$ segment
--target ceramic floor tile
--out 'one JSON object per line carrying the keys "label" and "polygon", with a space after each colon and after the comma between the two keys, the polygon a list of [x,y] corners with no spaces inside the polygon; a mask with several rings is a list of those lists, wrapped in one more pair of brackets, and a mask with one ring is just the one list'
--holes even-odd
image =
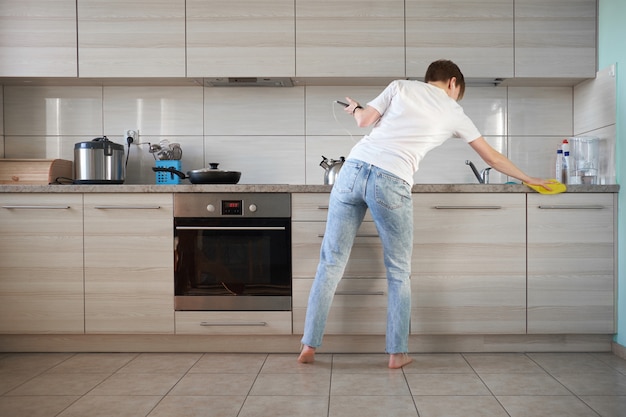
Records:
{"label": "ceramic floor tile", "polygon": [[387,395],[400,396],[411,395],[405,377],[402,373],[390,372],[386,374],[332,374],[331,395],[348,396]]}
{"label": "ceramic floor tile", "polygon": [[[373,373],[381,373],[386,374],[390,372],[388,365],[389,356],[385,354],[333,354],[333,365],[332,367],[333,373],[354,373],[358,374]],[[391,370],[391,372],[401,373],[401,370]]]}
{"label": "ceramic floor tile", "polygon": [[582,401],[583,401],[603,417],[626,417],[626,393],[622,396],[585,396],[581,397]]}
{"label": "ceramic floor tile", "polygon": [[84,395],[108,377],[111,376],[108,374],[44,374],[35,377],[9,392],[5,395],[71,395]]}
{"label": "ceramic floor tile", "polygon": [[65,409],[74,402],[80,398],[79,396],[4,396],[0,398],[0,416],[29,417],[53,417]]}
{"label": "ceramic floor tile", "polygon": [[50,373],[110,373],[114,373],[127,364],[138,355],[135,353],[81,353],[75,355],[45,372]]}
{"label": "ceramic floor tile", "polygon": [[177,373],[184,374],[201,358],[202,354],[172,353],[142,353],[132,360],[125,366],[118,370],[119,373],[140,373],[144,374],[148,373],[163,374]]}
{"label": "ceramic floor tile", "polygon": [[367,396],[331,396],[328,417],[378,417],[382,416],[389,417],[417,417],[418,415],[413,398],[409,396],[380,396],[371,395]]}
{"label": "ceramic floor tile", "polygon": [[416,354],[411,355],[413,362],[404,368],[404,373],[408,374],[415,373],[431,374],[448,373],[474,373],[474,371],[463,357],[461,354]]}
{"label": "ceramic floor tile", "polygon": [[614,369],[626,375],[626,360],[618,357],[612,354],[613,353],[596,353],[592,354],[593,357],[601,361],[609,366]]}
{"label": "ceramic floor tile", "polygon": [[607,373],[571,374],[554,376],[556,379],[577,395],[624,395],[626,392],[626,375],[614,371]]}
{"label": "ceramic floor tile", "polygon": [[416,396],[415,400],[420,417],[508,417],[507,413],[493,396]]}
{"label": "ceramic floor tile", "polygon": [[165,374],[161,375],[155,374],[115,374],[90,391],[89,395],[99,396],[150,395],[166,395],[179,380],[181,376],[177,374]]}
{"label": "ceramic floor tile", "polygon": [[266,354],[212,354],[204,354],[194,365],[189,371],[191,373],[219,373],[223,374],[230,373],[256,373],[260,370],[268,355]]}
{"label": "ceramic floor tile", "polygon": [[0,359],[0,374],[7,373],[25,373],[38,374],[55,366],[73,356],[73,354],[63,353],[12,353]]}
{"label": "ceramic floor tile", "polygon": [[533,395],[537,396],[546,395],[572,395],[568,390],[550,375],[538,374],[481,374],[480,377],[489,388],[494,395]]}
{"label": "ceramic floor tile", "polygon": [[511,417],[554,417],[558,416],[577,417],[598,417],[597,414],[579,399],[573,396],[498,396],[498,399]]}
{"label": "ceramic floor tile", "polygon": [[329,400],[328,396],[248,396],[238,416],[239,417],[325,417],[328,415],[328,406]]}
{"label": "ceramic floor tile", "polygon": [[256,374],[187,374],[179,381],[169,394],[173,396],[199,396],[240,395],[244,396],[248,394],[257,376]]}
{"label": "ceramic floor tile", "polygon": [[57,416],[60,417],[83,417],[87,416],[92,417],[133,417],[146,416],[157,404],[161,400],[162,396],[86,396],[81,398]]}
{"label": "ceramic floor tile", "polygon": [[489,391],[485,385],[477,375],[471,374],[408,374],[406,375],[412,395],[417,396],[442,395],[446,396],[467,395],[490,395]]}
{"label": "ceramic floor tile", "polygon": [[479,374],[484,373],[545,373],[545,371],[524,354],[510,353],[497,353],[495,354],[483,353],[477,354],[463,354],[464,358],[468,361],[472,368]]}
{"label": "ceramic floor tile", "polygon": [[235,396],[223,395],[218,397],[196,396],[170,396],[168,395],[160,402],[148,416],[149,417],[237,417],[238,414],[245,400],[246,396]]}
{"label": "ceramic floor tile", "polygon": [[258,396],[276,396],[280,395],[287,396],[305,396],[309,395],[316,396],[328,396],[330,388],[330,375],[320,374],[259,374],[249,395]]}
{"label": "ceramic floor tile", "polygon": [[529,353],[528,356],[548,372],[553,375],[576,373],[580,373],[584,374],[596,372],[605,372],[611,370],[612,368],[589,353]]}
{"label": "ceramic floor tile", "polygon": [[17,387],[32,378],[33,378],[33,375],[29,373],[17,373],[15,374],[0,374],[0,395],[4,394]]}
{"label": "ceramic floor tile", "polygon": [[321,373],[328,374],[331,372],[332,362],[332,355],[328,354],[316,354],[314,364],[302,364],[297,361],[298,354],[270,354],[264,364],[261,370],[261,374],[272,373],[278,374],[293,373]]}

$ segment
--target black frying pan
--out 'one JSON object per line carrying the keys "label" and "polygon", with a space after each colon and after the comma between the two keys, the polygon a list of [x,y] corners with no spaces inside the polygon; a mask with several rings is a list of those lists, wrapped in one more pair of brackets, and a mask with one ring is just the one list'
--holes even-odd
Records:
{"label": "black frying pan", "polygon": [[235,171],[224,171],[217,168],[219,164],[217,163],[210,163],[210,168],[199,169],[188,171],[186,174],[172,167],[152,167],[153,172],[168,172],[173,175],[177,175],[182,179],[189,179],[191,183],[196,184],[237,184],[239,181],[241,176],[241,172]]}

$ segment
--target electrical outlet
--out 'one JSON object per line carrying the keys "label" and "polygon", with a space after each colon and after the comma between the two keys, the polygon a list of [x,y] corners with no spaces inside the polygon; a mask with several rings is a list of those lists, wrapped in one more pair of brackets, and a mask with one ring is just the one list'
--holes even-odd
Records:
{"label": "electrical outlet", "polygon": [[124,131],[124,140],[128,143],[137,143],[138,137],[138,130],[137,130],[128,129]]}

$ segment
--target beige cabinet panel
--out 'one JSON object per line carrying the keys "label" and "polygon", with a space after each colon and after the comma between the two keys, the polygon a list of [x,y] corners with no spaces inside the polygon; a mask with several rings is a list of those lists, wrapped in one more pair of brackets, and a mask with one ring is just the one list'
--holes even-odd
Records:
{"label": "beige cabinet panel", "polygon": [[80,77],[185,77],[185,0],[78,0],[78,57]]}
{"label": "beige cabinet panel", "polygon": [[84,332],[83,264],[83,213],[82,194],[64,194],[16,193],[2,195],[0,206],[0,333],[55,333],[76,334]]}
{"label": "beige cabinet panel", "polygon": [[296,73],[298,77],[334,76],[357,77],[374,77],[378,76],[401,77],[405,76],[404,39],[404,0],[370,1],[349,0],[340,1],[328,0],[296,0]]}
{"label": "beige cabinet panel", "polygon": [[526,250],[525,194],[450,194],[438,193],[434,194],[415,194],[414,199],[414,244],[412,268],[412,289],[413,297],[411,321],[411,332],[415,334],[484,334],[497,333],[522,334],[526,332]]}
{"label": "beige cabinet panel", "polygon": [[596,0],[515,0],[515,77],[594,78],[597,70],[597,4]]}
{"label": "beige cabinet panel", "polygon": [[1,0],[0,5],[0,77],[77,77],[77,71],[76,0]]}
{"label": "beige cabinet panel", "polygon": [[528,195],[528,333],[613,333],[615,325],[615,217],[614,194],[562,194],[553,196]]}
{"label": "beige cabinet panel", "polygon": [[87,333],[174,333],[173,236],[173,203],[171,194],[108,194],[85,194],[84,246],[85,254],[85,327]]}
{"label": "beige cabinet panel", "polygon": [[292,313],[289,311],[246,311],[218,312],[178,311],[175,313],[176,321],[176,334],[234,335],[266,335],[291,334],[292,330]]}
{"label": "beige cabinet panel", "polygon": [[497,78],[512,77],[514,64],[513,41],[514,36],[513,17],[513,0],[483,0],[476,2],[469,2],[461,0],[406,0],[406,65],[408,77],[423,77],[428,65],[433,61],[444,58],[453,60],[461,69],[465,77],[482,77]]}
{"label": "beige cabinet panel", "polygon": [[[326,325],[325,334],[346,334],[359,335],[374,334],[383,335],[386,331],[387,289],[387,281],[383,278],[378,279],[358,278],[344,278],[340,282],[336,291]],[[293,322],[294,334],[302,334],[304,330],[304,325],[309,293],[314,279],[293,279]]]}
{"label": "beige cabinet panel", "polygon": [[294,0],[257,1],[253,0],[187,0],[187,76],[192,77],[284,77],[295,76]]}

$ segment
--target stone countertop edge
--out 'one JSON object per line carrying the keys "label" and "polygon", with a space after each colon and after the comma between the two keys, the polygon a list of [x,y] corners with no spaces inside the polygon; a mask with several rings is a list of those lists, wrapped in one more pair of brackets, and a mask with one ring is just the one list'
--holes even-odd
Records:
{"label": "stone countertop edge", "polygon": [[[183,184],[177,185],[138,184],[58,185],[6,185],[0,184],[0,193],[152,193],[188,193],[247,192],[276,193],[326,193],[331,191],[332,185],[299,185],[277,184],[250,184],[216,185]],[[412,188],[412,193],[537,193],[527,186],[519,184],[415,184]],[[569,185],[567,191],[569,193],[618,193],[620,186],[615,184],[607,185]]]}

